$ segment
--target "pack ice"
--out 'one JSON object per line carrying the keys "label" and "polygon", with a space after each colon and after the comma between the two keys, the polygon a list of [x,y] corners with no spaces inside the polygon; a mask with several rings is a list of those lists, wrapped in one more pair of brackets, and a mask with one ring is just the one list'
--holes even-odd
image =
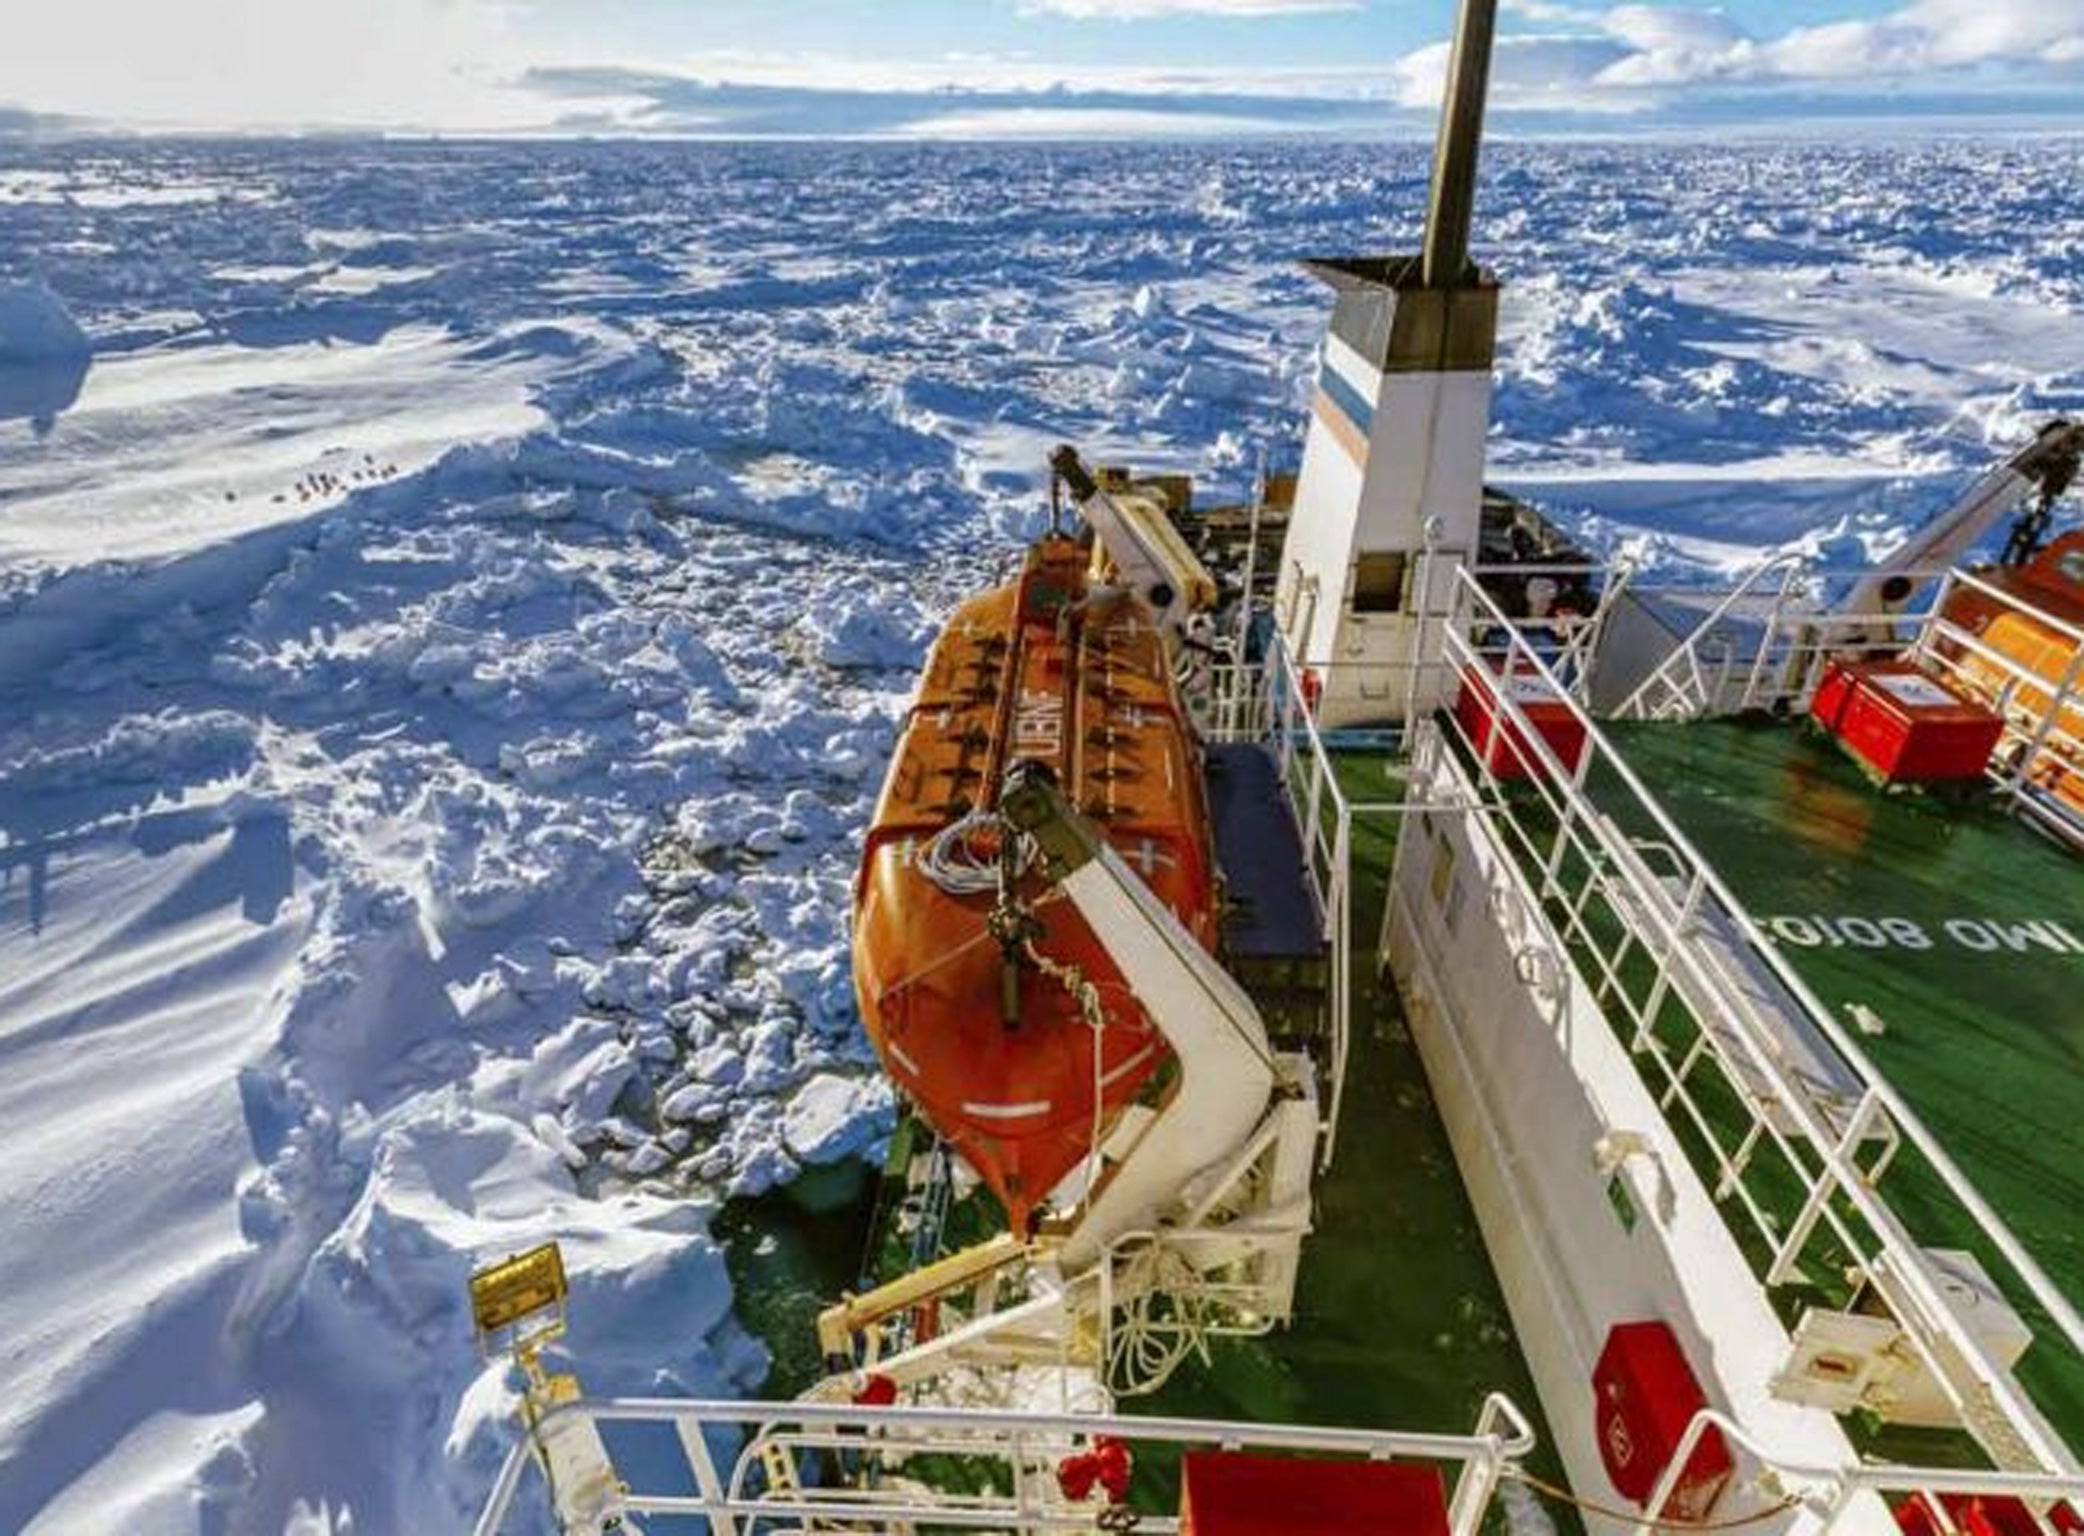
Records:
{"label": "pack ice", "polygon": [[[1040,525],[1037,470],[1058,439],[1242,493],[1258,462],[1292,463],[1324,303],[1292,257],[1412,244],[1424,148],[263,144],[0,145],[0,1365],[0,1530],[398,1533],[463,1527],[512,1437],[510,1391],[473,1352],[463,1282],[474,1264],[555,1237],[575,1273],[573,1359],[597,1392],[749,1393],[765,1352],[736,1322],[711,1213],[818,1163],[874,1153],[893,1116],[853,1015],[843,928],[857,839],[933,621]],[[1491,156],[1483,226],[1509,286],[1493,469],[1577,520],[1589,539],[1675,570],[1727,567],[1787,541],[1880,547],[2040,414],[2084,405],[2084,170],[2076,147],[1953,144],[1923,150],[1505,145]]]}

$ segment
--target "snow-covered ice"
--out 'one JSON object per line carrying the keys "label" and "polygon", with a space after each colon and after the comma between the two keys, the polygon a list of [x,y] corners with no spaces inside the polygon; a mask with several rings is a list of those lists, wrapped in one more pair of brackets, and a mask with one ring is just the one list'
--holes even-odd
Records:
{"label": "snow-covered ice", "polygon": [[[152,1532],[450,1529],[463,1523],[510,1436],[508,1389],[474,1356],[462,1283],[473,1264],[556,1236],[576,1273],[574,1357],[597,1390],[753,1391],[765,1357],[735,1319],[712,1211],[878,1145],[893,1111],[857,1031],[844,926],[856,844],[934,616],[999,569],[1040,520],[1044,454],[1061,439],[1242,491],[1260,461],[1293,463],[1324,298],[1293,257],[1411,245],[1424,191],[1422,149],[157,143],[0,148],[0,1299],[0,1530]],[[1878,549],[2046,415],[2084,407],[2084,151],[2051,142],[1840,149],[1499,145],[1489,157],[1482,250],[1508,281],[1493,467],[1600,543],[1685,571],[1722,569],[1795,539]]]}

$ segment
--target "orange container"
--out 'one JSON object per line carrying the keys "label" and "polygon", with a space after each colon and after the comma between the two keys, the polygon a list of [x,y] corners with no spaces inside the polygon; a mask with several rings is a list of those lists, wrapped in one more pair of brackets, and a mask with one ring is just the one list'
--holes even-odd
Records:
{"label": "orange container", "polygon": [[[2005,666],[1967,647],[1941,641],[1941,650],[1958,663],[1960,681],[1994,707],[2001,708],[2017,730],[2033,736],[2054,709],[2054,695],[2077,657],[2078,646],[2066,633],[2011,605],[2018,602],[2071,626],[2084,626],[2084,528],[2060,536],[2025,565],[1981,570],[1976,574],[2002,597],[1964,583],[1954,589],[1945,609],[1946,619],[1978,635],[1982,644],[2048,685],[2044,689],[2019,679]],[[2043,752],[2028,770],[2033,781],[2084,812],[2084,700],[2074,696],[2061,708]]]}
{"label": "orange container", "polygon": [[1035,545],[1017,582],[965,601],[951,617],[929,656],[868,835],[855,892],[853,970],[864,1026],[888,1074],[1001,1199],[1017,1231],[1166,1062],[1170,1050],[1075,909],[1028,871],[1017,888],[1042,927],[1013,966],[987,924],[997,893],[947,889],[950,862],[973,872],[994,869],[999,850],[995,824],[976,818],[960,836],[948,829],[994,804],[1007,769],[1024,758],[1048,763],[1070,800],[1104,829],[1115,847],[1206,948],[1218,937],[1212,850],[1197,747],[1175,691],[1165,644],[1141,604],[1089,584],[1087,550],[1074,539],[1051,537]]}

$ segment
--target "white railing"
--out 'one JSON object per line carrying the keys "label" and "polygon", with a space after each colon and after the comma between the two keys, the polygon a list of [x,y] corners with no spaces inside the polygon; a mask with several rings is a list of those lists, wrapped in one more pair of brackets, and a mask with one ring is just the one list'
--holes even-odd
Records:
{"label": "white railing", "polygon": [[[1070,1499],[1057,1479],[1059,1466],[1105,1436],[1129,1447],[1135,1530],[1177,1532],[1177,1517],[1135,1500],[1135,1458],[1152,1451],[1165,1460],[1196,1449],[1426,1465],[1448,1477],[1448,1536],[1479,1536],[1502,1482],[1527,1480],[1520,1464],[1537,1443],[1530,1423],[1508,1397],[1487,1395],[1471,1435],[1452,1435],[1160,1418],[819,1404],[642,1399],[575,1400],[547,1413],[539,1432],[552,1436],[582,1423],[605,1446],[627,1425],[644,1437],[648,1478],[611,1494],[566,1536],[606,1531],[630,1516],[695,1518],[719,1536],[802,1530],[900,1533],[919,1528],[1030,1533],[1049,1536],[1120,1529],[1122,1508],[1098,1498]],[[1747,1456],[1748,1522],[1763,1530],[1775,1508],[1806,1511],[1815,1536],[1828,1536],[1866,1498],[1925,1500],[1939,1532],[1956,1532],[1959,1501],[1972,1498],[2018,1501],[2018,1513],[2045,1536],[2069,1536],[2064,1512],[2084,1508],[2084,1477],[1883,1464],[1817,1465],[1779,1454],[1724,1413],[1703,1408],[1690,1421],[1633,1522],[1631,1536],[1671,1531],[1668,1510],[1703,1439],[1713,1431]],[[500,1536],[540,1464],[529,1438],[508,1451],[472,1536]]]}
{"label": "white railing", "polygon": [[[1827,661],[1897,650],[1966,695],[1981,700],[2004,718],[2005,731],[1986,769],[1992,788],[2025,812],[2073,840],[2084,839],[2084,630],[1975,574],[1956,568],[1899,572],[1921,594],[1914,604],[1892,615],[1829,609],[1828,593],[1858,582],[1855,573],[1811,568],[1801,556],[1780,555],[1763,562],[1717,602],[1612,712],[1616,717],[1654,719],[1807,708]],[[1992,615],[2012,614],[2070,645],[2074,653],[2064,670],[2051,677],[1947,615],[1963,593],[1975,596]],[[1675,588],[1638,595],[1700,602],[1713,593]],[[1763,594],[1775,572],[1782,577],[1769,604]]]}
{"label": "white railing", "polygon": [[[1725,645],[1712,672],[1707,664],[1710,639],[1725,636],[1725,627],[1732,614],[1750,602],[1767,578],[1777,572],[1783,577],[1764,628],[1769,635],[1792,596],[1808,561],[1802,554],[1786,553],[1762,561],[1719,601],[1673,651],[1627,696],[1614,712],[1621,717],[1666,718],[1675,713],[1688,717],[1708,712],[1726,692],[1732,655]],[[1772,650],[1763,642],[1747,672],[1746,697],[1758,686]]]}
{"label": "white railing", "polygon": [[[1949,571],[1934,603],[1934,616],[1918,631],[1907,652],[1922,666],[1995,710],[2005,720],[2005,731],[1988,769],[1992,782],[2025,810],[2037,813],[2074,838],[2081,832],[2076,818],[2084,812],[2084,628],[2035,607],[1968,571]],[[2052,677],[2027,666],[2020,658],[1988,644],[1987,631],[1973,632],[1944,614],[1956,592],[1972,593],[2002,614],[2017,616],[2069,645],[2071,654],[2062,672]],[[2065,809],[2061,790],[2068,787],[2075,810]]]}
{"label": "white railing", "polygon": [[[1101,1436],[1169,1455],[1198,1448],[1425,1464],[1453,1477],[1448,1506],[1450,1536],[1477,1536],[1501,1478],[1536,1445],[1531,1425],[1509,1398],[1488,1395],[1473,1434],[1450,1435],[1180,1419],[797,1403],[785,1404],[658,1399],[578,1400],[552,1409],[539,1428],[547,1436],[583,1421],[612,1449],[617,1426],[649,1426],[644,1445],[654,1451],[670,1442],[680,1452],[671,1465],[651,1468],[659,1483],[628,1487],[594,1519],[594,1530],[628,1515],[701,1517],[716,1536],[795,1529],[897,1532],[916,1527],[1026,1533],[1066,1533],[1106,1529],[1109,1506],[1101,1499],[1072,1500],[1059,1485],[1057,1471],[1064,1458]],[[498,1536],[536,1458],[526,1438],[508,1454],[474,1530],[476,1536]],[[1171,1513],[1139,1510],[1137,1530],[1164,1533],[1179,1529]]]}
{"label": "white railing", "polygon": [[1225,702],[1209,735],[1216,742],[1260,744],[1273,753],[1298,826],[1308,875],[1319,904],[1330,969],[1327,985],[1328,1080],[1321,1166],[1328,1169],[1335,1153],[1350,1051],[1351,975],[1351,804],[1339,782],[1327,744],[1308,707],[1302,681],[1279,635],[1274,635],[1262,662],[1225,668],[1216,683],[1216,696]]}
{"label": "white railing", "polygon": [[1789,1505],[1805,1506],[1819,1517],[1818,1536],[1826,1536],[1863,1495],[1921,1500],[1934,1518],[1933,1529],[1959,1535],[1951,1503],[1972,1498],[2015,1500],[2030,1525],[2047,1536],[2072,1536],[2072,1530],[2052,1513],[2064,1505],[2075,1511],[2084,1497],[2084,1477],[1871,1463],[1848,1466],[1819,1466],[1777,1454],[1728,1416],[1712,1409],[1701,1409],[1690,1420],[1632,1530],[1630,1536],[1659,1536],[1672,1528],[1664,1517],[1702,1441],[1713,1431],[1748,1454],[1763,1475],[1756,1480],[1778,1488]]}
{"label": "white railing", "polygon": [[[1460,577],[1455,617],[1443,626],[1436,697],[1452,697],[1456,687],[1484,687],[1490,724],[1477,739],[1449,709],[1438,712],[1414,733],[1418,772],[1470,785],[1485,817],[1529,880],[1561,955],[1540,938],[1524,945],[1528,970],[1569,960],[1625,1033],[1650,1090],[1707,1152],[1704,1172],[1719,1200],[1735,1200],[1768,1288],[1788,1282],[1800,1254],[1831,1240],[1863,1275],[1890,1274],[1897,1322],[1924,1365],[1993,1454],[2073,1472],[2077,1462],[2009,1374],[1989,1356],[1948,1303],[1916,1237],[1879,1190],[1899,1140],[1917,1147],[1946,1195],[2049,1315],[2070,1349],[2084,1358],[2084,1320],[1810,989],[1524,638],[1473,579]],[[1574,761],[1563,762],[1503,678],[1533,678],[1585,739]],[[1798,1079],[1790,1066],[1789,1025],[1835,1055],[1834,1092]],[[1729,1102],[1741,1107],[1742,1131],[1730,1142]],[[1796,1210],[1782,1209],[1788,1182],[1802,1192]],[[1961,1361],[1973,1363],[1973,1382],[1959,1381]]]}

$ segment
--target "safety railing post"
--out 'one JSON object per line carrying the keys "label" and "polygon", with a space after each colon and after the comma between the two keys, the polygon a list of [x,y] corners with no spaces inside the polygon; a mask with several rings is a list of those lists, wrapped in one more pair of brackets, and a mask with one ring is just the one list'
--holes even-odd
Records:
{"label": "safety railing post", "polygon": [[1350,867],[1351,809],[1341,802],[1338,811],[1329,919],[1331,927],[1331,1099],[1320,1158],[1320,1171],[1329,1171],[1335,1154],[1350,1053],[1351,918]]}
{"label": "safety railing post", "polygon": [[493,1488],[473,1528],[472,1536],[498,1536],[504,1527],[509,1509],[522,1477],[534,1460],[528,1442],[524,1440],[513,1447],[501,1467]]}
{"label": "safety railing post", "polygon": [[1759,643],[1741,700],[1741,709],[1748,710],[1756,707],[1757,692],[1769,660],[1773,644],[1797,576],[1803,568],[1790,564],[1778,590],[1759,639]]}
{"label": "safety railing post", "polygon": [[1455,1483],[1450,1502],[1450,1536],[1477,1536],[1494,1494],[1502,1469],[1502,1456],[1494,1448],[1465,1461]]}
{"label": "safety railing post", "polygon": [[1700,905],[1706,894],[1706,882],[1701,872],[1696,869],[1689,882],[1670,938],[1657,957],[1657,969],[1647,997],[1632,1049],[1639,1050],[1650,1035],[1657,1016],[1669,992],[1673,960],[1680,945],[1691,932],[1698,918]]}
{"label": "safety railing post", "polygon": [[1304,832],[1313,851],[1322,847],[1321,809],[1326,765],[1321,753],[1315,750],[1313,742],[1307,776],[1306,809]]}
{"label": "safety railing post", "polygon": [[[714,1536],[736,1536],[737,1520],[724,1506],[728,1500],[699,1420],[688,1414],[675,1414],[673,1422],[678,1439],[693,1475],[698,1493],[706,1505],[715,1511],[709,1517]],[[750,1455],[752,1443],[749,1439],[745,1454]]]}
{"label": "safety railing post", "polygon": [[1933,604],[1907,652],[1910,659],[1920,661],[1932,653],[1931,638],[1937,622],[1943,619],[1947,605],[1956,586],[1955,573],[1951,568],[1942,578]]}
{"label": "safety railing post", "polygon": [[1277,653],[1269,655],[1267,683],[1280,779],[1284,787],[1290,783],[1295,747],[1296,719],[1304,704],[1298,697],[1299,689],[1291,684],[1292,675],[1299,681],[1299,674],[1291,674],[1284,646]]}
{"label": "safety railing post", "polygon": [[[1826,1163],[1818,1168],[1802,1207],[1776,1251],[1766,1277],[1768,1287],[1784,1283],[1792,1276],[1799,1253],[1813,1232],[1836,1183],[1832,1168]],[[1844,1157],[1857,1147],[1877,1106],[1877,1099],[1871,1089],[1860,1098],[1838,1141],[1839,1155]]]}
{"label": "safety railing post", "polygon": [[1642,1519],[1633,1529],[1633,1536],[1651,1536],[1661,1527],[1663,1514],[1693,1458],[1694,1453],[1704,1435],[1715,1424],[1712,1410],[1700,1409],[1690,1420],[1643,1509]]}
{"label": "safety railing post", "polygon": [[1428,652],[1426,646],[1427,625],[1430,613],[1435,549],[1429,532],[1417,558],[1412,582],[1414,622],[1409,650],[1404,658],[1407,668],[1405,695],[1402,717],[1406,730],[1418,714],[1421,693],[1422,659]]}

